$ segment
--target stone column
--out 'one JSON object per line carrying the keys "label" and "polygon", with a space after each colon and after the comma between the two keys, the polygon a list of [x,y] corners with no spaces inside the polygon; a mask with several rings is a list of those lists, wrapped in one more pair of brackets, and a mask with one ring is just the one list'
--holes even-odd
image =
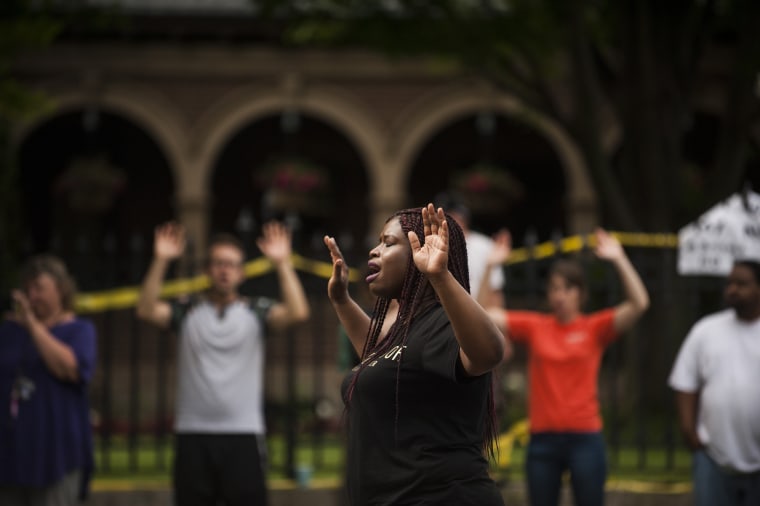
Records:
{"label": "stone column", "polygon": [[202,265],[205,255],[208,222],[210,197],[206,194],[202,195],[196,195],[178,194],[176,201],[176,207],[178,220],[182,223],[186,231],[188,243],[192,249],[187,252],[191,255],[185,260],[198,268]]}
{"label": "stone column", "polygon": [[196,158],[190,158],[190,154],[180,161],[175,171],[177,175],[175,205],[178,219],[185,227],[188,240],[192,242],[191,258],[186,259],[194,265],[200,267],[205,257],[205,250],[207,245],[208,225],[210,213],[211,196],[209,192],[209,185],[205,184],[206,172],[200,165]]}
{"label": "stone column", "polygon": [[370,215],[368,236],[375,237],[380,233],[387,218],[396,211],[405,207],[407,196],[402,179],[402,169],[397,162],[386,161],[382,162],[383,166],[369,171],[372,176],[372,185],[370,189],[371,207],[372,217]]}

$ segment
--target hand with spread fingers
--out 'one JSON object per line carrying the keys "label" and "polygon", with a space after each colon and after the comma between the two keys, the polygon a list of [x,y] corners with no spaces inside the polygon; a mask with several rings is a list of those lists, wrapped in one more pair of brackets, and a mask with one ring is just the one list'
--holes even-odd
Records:
{"label": "hand with spread fingers", "polygon": [[168,222],[156,227],[154,235],[154,257],[169,261],[179,258],[183,254],[186,243],[186,239],[184,227],[178,223],[174,222]]}
{"label": "hand with spread fingers", "polygon": [[332,300],[337,302],[348,298],[349,270],[342,253],[334,237],[324,236],[323,240],[330,253],[333,269],[332,274],[328,282],[328,297]]}
{"label": "hand with spread fingers", "polygon": [[422,273],[429,276],[438,274],[447,271],[449,247],[449,231],[444,212],[442,208],[435,209],[431,203],[422,209],[422,214],[424,230],[424,244],[421,245],[416,232],[410,231],[408,235],[415,265]]}
{"label": "hand with spread fingers", "polygon": [[626,256],[623,248],[619,241],[611,234],[605,230],[598,227],[595,231],[595,236],[596,244],[594,251],[598,258],[608,260],[614,260]]}
{"label": "hand with spread fingers", "polygon": [[270,221],[263,226],[262,235],[256,242],[259,249],[267,258],[275,264],[278,264],[290,260],[292,252],[292,235],[289,229],[282,223],[275,221]]}

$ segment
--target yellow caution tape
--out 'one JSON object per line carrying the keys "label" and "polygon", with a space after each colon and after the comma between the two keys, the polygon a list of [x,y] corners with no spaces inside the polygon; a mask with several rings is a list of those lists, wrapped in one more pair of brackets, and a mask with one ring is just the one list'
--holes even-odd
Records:
{"label": "yellow caution tape", "polygon": [[527,444],[530,434],[529,421],[525,418],[514,423],[507,431],[500,434],[497,439],[498,455],[497,464],[499,468],[509,468],[513,451],[515,444],[519,444],[523,446]]}
{"label": "yellow caution tape", "polygon": [[[77,313],[94,313],[114,309],[132,308],[138,300],[139,287],[133,286],[103,291],[78,294],[76,302]],[[593,245],[595,241],[593,234],[570,236],[554,242],[545,242],[529,248],[518,248],[512,251],[507,264],[521,263],[533,259],[549,258],[558,254],[580,251],[588,245]],[[619,232],[611,232],[623,246],[636,247],[672,248],[678,247],[678,236],[674,234],[654,234]],[[170,298],[198,292],[209,287],[208,276],[200,275],[195,277],[168,281],[164,283],[161,293],[162,297]],[[292,259],[295,269],[327,279],[332,275],[332,263],[308,259],[294,253]],[[245,263],[244,271],[247,278],[259,277],[271,271],[273,267],[270,261],[263,256]],[[355,269],[349,269],[349,281],[356,281],[360,279],[360,272]]]}
{"label": "yellow caution tape", "polygon": [[[78,294],[76,301],[76,311],[81,314],[102,312],[108,310],[130,308],[137,304],[140,286],[131,286],[102,291]],[[209,287],[209,281],[207,275],[200,275],[193,277],[168,281],[163,284],[160,296],[167,299],[199,292]],[[294,267],[299,270],[327,279],[332,275],[333,268],[331,263],[312,260],[293,254],[292,259]],[[270,260],[265,257],[261,257],[250,261],[244,265],[244,271],[246,278],[253,278],[261,276],[273,270],[273,266]],[[360,279],[360,272],[355,269],[349,269],[349,280],[354,282]]]}
{"label": "yellow caution tape", "polygon": [[664,482],[635,480],[609,479],[605,487],[607,490],[643,494],[685,494],[691,492],[692,488],[691,482]]}
{"label": "yellow caution tape", "polygon": [[[596,242],[593,234],[576,235],[563,238],[556,242],[544,242],[529,248],[517,248],[512,251],[506,264],[522,263],[530,259],[539,259],[551,257],[559,254],[577,252],[588,246],[593,246]],[[624,246],[633,247],[678,248],[678,236],[674,234],[655,234],[620,232],[610,232]]]}
{"label": "yellow caution tape", "polygon": [[613,235],[620,241],[623,246],[640,247],[671,248],[678,248],[678,235],[661,233],[657,234],[636,233],[622,232],[613,232]]}

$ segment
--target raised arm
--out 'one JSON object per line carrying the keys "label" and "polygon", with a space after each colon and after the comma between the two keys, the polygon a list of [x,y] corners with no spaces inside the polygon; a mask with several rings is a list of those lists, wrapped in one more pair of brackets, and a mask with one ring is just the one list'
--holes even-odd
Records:
{"label": "raised arm", "polygon": [[293,266],[291,258],[292,252],[292,238],[290,230],[279,222],[273,221],[264,225],[261,236],[257,241],[257,245],[261,251],[273,264],[277,274],[282,297],[282,302],[274,305],[269,312],[269,324],[276,328],[283,328],[289,325],[306,321],[309,317],[310,311],[303,287]]}
{"label": "raised arm", "polygon": [[169,222],[156,227],[154,235],[154,255],[150,266],[141,286],[136,311],[139,318],[152,323],[162,328],[168,327],[171,316],[171,309],[169,304],[159,298],[164,278],[170,262],[180,257],[185,250],[185,232],[182,226],[174,222]]}
{"label": "raised arm", "polygon": [[511,235],[509,231],[505,229],[501,229],[494,237],[493,245],[486,260],[486,264],[479,290],[477,294],[474,294],[481,305],[486,308],[493,307],[491,290],[489,281],[494,269],[500,268],[507,260],[511,252]]}
{"label": "raised arm", "polygon": [[333,269],[332,274],[328,282],[328,297],[356,352],[360,356],[363,351],[370,324],[370,318],[350,296],[348,289],[348,282],[349,270],[344,258],[334,238],[326,235],[323,240],[330,253]]}
{"label": "raised arm", "polygon": [[502,333],[505,341],[504,360],[508,360],[513,355],[513,349],[512,344],[508,337],[508,321],[507,312],[505,308],[505,303],[497,306],[490,303],[491,299],[490,290],[485,286],[490,276],[492,269],[499,268],[506,262],[510,255],[512,250],[511,233],[506,229],[501,229],[494,237],[494,243],[491,251],[486,260],[486,267],[482,283],[478,295],[478,301],[485,309],[492,321]]}
{"label": "raised arm", "polygon": [[595,231],[596,243],[595,252],[598,257],[612,262],[621,280],[626,299],[615,307],[614,325],[617,332],[623,332],[629,329],[649,307],[649,296],[644,284],[634,267],[631,263],[619,241],[603,229],[599,228]]}
{"label": "raised arm", "polygon": [[448,316],[460,347],[460,355],[465,371],[472,376],[484,374],[497,366],[503,360],[505,341],[502,334],[494,324],[485,310],[465,289],[454,277],[448,269],[449,229],[442,209],[435,210],[432,203],[422,210],[425,238],[424,246],[413,231],[408,234],[416,267],[426,276],[439,298]]}

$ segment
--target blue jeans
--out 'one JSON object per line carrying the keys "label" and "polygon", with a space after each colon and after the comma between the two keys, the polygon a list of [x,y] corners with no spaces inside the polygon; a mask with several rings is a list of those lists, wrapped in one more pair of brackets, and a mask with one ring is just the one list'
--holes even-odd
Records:
{"label": "blue jeans", "polygon": [[755,506],[760,505],[760,472],[748,473],[732,473],[721,468],[704,450],[694,452],[692,460],[693,468],[693,490],[696,506]]}
{"label": "blue jeans", "polygon": [[539,433],[531,435],[527,451],[526,470],[529,498],[531,506],[558,506],[563,473],[569,470],[574,501],[577,506],[602,506],[604,502],[604,488],[607,471],[605,444],[601,432],[575,433]]}

